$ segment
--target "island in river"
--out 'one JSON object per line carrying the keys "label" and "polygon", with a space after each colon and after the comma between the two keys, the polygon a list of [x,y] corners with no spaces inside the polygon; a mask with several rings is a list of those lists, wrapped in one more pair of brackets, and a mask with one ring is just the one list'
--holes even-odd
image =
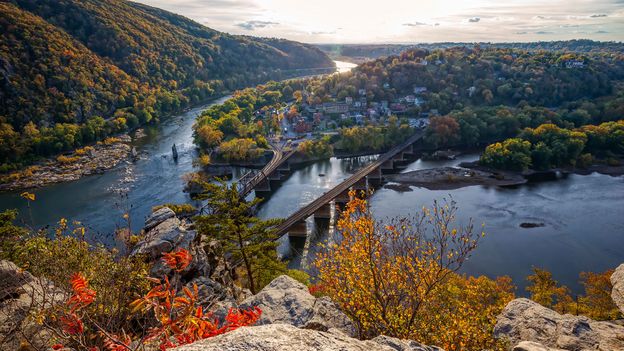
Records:
{"label": "island in river", "polygon": [[504,172],[490,172],[481,170],[452,167],[439,167],[441,168],[425,169],[385,176],[387,181],[398,183],[404,186],[398,186],[394,184],[385,185],[387,188],[399,191],[404,191],[408,190],[405,186],[413,185],[426,188],[432,190],[449,190],[456,189],[467,186],[479,185],[490,186],[508,186],[524,184],[528,181],[522,175]]}

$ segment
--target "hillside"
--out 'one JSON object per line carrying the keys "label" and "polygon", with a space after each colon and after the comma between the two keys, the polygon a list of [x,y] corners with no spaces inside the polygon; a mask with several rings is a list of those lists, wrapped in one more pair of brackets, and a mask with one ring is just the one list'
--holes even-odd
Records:
{"label": "hillside", "polygon": [[0,102],[0,135],[0,161],[2,170],[7,170],[33,159],[77,147],[192,105],[224,91],[290,75],[299,68],[325,68],[333,66],[331,60],[316,47],[284,40],[235,36],[213,30],[181,16],[147,6],[119,0],[53,0],[17,0],[0,4]]}

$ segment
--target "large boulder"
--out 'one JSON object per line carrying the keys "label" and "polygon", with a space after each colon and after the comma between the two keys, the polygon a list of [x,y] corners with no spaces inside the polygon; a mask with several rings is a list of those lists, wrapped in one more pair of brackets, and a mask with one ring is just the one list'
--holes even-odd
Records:
{"label": "large boulder", "polygon": [[610,279],[613,286],[611,296],[613,300],[623,314],[624,314],[624,263],[615,269],[615,270]]}
{"label": "large boulder", "polygon": [[295,326],[324,331],[331,329],[337,329],[351,336],[355,335],[355,329],[352,321],[342,312],[336,306],[329,298],[316,298],[310,294],[307,287],[290,277],[283,275],[274,280],[257,294],[250,297],[243,301],[241,307],[258,306],[263,312],[257,324],[261,325],[265,324],[284,323]]}
{"label": "large boulder", "polygon": [[519,343],[511,350],[514,351],[564,351],[566,350],[550,348],[538,343],[530,341],[523,341]]}
{"label": "large boulder", "polygon": [[430,347],[414,342],[385,337],[381,337],[371,340],[363,341],[352,338],[339,332],[325,332],[307,329],[302,329],[286,324],[271,324],[259,326],[239,328],[231,332],[174,349],[176,351],[288,351],[292,350],[301,351],[444,351],[436,347]]}
{"label": "large boulder", "polygon": [[498,317],[494,332],[495,337],[509,339],[512,346],[524,341],[531,341],[543,345],[544,347],[574,351],[589,350],[596,350],[607,351],[624,350],[624,327],[608,322],[595,321],[583,316],[562,315],[537,303],[521,297],[510,302]]}
{"label": "large boulder", "polygon": [[39,310],[53,306],[64,301],[65,295],[47,280],[33,277],[29,272],[24,271],[11,262],[2,260],[0,264],[0,350],[18,350],[22,344],[29,344],[38,349],[45,349],[48,345],[52,335],[39,324],[34,321],[31,314]]}

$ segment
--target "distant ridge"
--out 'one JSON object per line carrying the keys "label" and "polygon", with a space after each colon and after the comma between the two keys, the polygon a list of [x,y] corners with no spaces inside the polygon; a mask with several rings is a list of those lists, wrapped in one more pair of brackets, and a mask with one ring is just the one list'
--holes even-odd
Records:
{"label": "distant ridge", "polygon": [[122,0],[14,0],[0,3],[0,134],[5,137],[0,139],[0,172],[18,166],[25,161],[71,149],[179,110],[226,91],[288,76],[290,71],[305,68],[327,68],[335,66],[327,55],[314,46],[286,40],[232,35],[214,30],[184,17],[149,6]]}

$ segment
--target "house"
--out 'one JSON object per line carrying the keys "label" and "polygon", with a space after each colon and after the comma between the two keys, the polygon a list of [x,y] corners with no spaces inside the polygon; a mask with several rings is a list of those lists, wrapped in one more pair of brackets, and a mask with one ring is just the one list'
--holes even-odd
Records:
{"label": "house", "polygon": [[567,60],[569,61],[565,61],[565,67],[568,68],[583,68],[584,66],[584,61],[578,60]]}
{"label": "house", "polygon": [[472,97],[476,91],[476,87],[472,86],[471,87],[467,89],[469,97]]}
{"label": "house", "polygon": [[390,88],[390,84],[388,83],[384,83],[383,86],[384,89],[389,89]]}
{"label": "house", "polygon": [[404,99],[406,103],[410,104],[414,104],[416,99],[417,98],[413,95],[406,95]]}
{"label": "house", "polygon": [[427,92],[427,88],[422,86],[415,86],[413,90],[414,94],[419,95],[424,93]]}
{"label": "house", "polygon": [[381,100],[381,108],[383,109],[387,109],[389,104],[388,105],[388,101],[387,100],[383,100],[382,102]]}
{"label": "house", "polygon": [[405,112],[406,107],[404,104],[400,103],[394,103],[390,105],[390,110],[394,113],[401,113]]}
{"label": "house", "polygon": [[353,98],[349,96],[345,97],[345,102],[348,106],[349,105],[353,104]]}
{"label": "house", "polygon": [[424,66],[426,66],[428,65],[428,61],[425,59],[422,60],[417,63]]}
{"label": "house", "polygon": [[323,106],[323,111],[326,113],[330,114],[334,114],[347,113],[349,109],[349,106],[345,103],[341,103],[332,102],[328,103],[324,103]]}
{"label": "house", "polygon": [[366,94],[366,89],[359,89],[359,95],[361,96],[365,96]]}

